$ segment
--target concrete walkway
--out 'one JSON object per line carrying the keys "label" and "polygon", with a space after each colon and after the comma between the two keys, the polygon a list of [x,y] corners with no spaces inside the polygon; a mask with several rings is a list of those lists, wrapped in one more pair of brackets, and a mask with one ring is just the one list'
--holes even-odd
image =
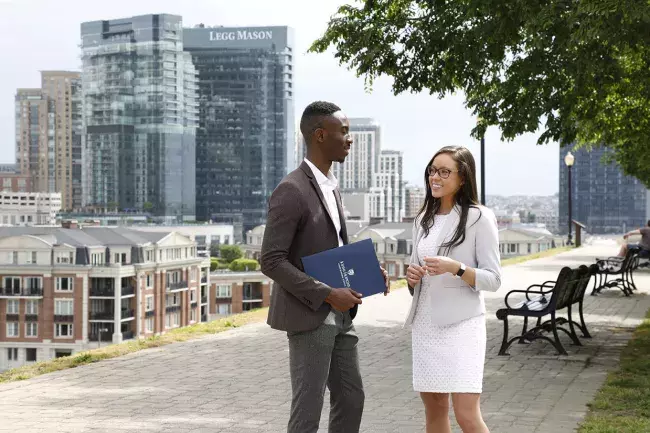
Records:
{"label": "concrete walkway", "polygon": [[[0,431],[5,432],[281,432],[286,430],[290,399],[286,337],[261,323],[198,340],[144,351],[120,358],[15,383],[0,385]],[[587,321],[594,338],[575,348],[563,337],[569,357],[558,357],[549,343],[536,342],[531,345],[513,345],[510,358],[496,356],[503,331],[494,314],[508,290],[552,279],[563,265],[575,266],[612,253],[617,249],[613,244],[597,244],[553,257],[504,268],[504,281],[500,292],[486,296],[488,312],[488,348],[482,409],[492,433],[538,432],[553,433],[573,432],[586,412],[586,404],[591,401],[609,371],[616,367],[620,351],[649,308],[650,274],[639,274],[637,281],[641,293],[625,299],[619,291],[612,290],[586,300]],[[411,299],[407,290],[400,290],[385,298],[381,296],[366,299],[355,322],[361,338],[360,353],[367,398],[362,431],[368,433],[424,432],[422,403],[411,387],[410,332],[401,326]],[[328,407],[324,407],[321,431],[326,432]],[[513,319],[512,330],[521,323]]]}

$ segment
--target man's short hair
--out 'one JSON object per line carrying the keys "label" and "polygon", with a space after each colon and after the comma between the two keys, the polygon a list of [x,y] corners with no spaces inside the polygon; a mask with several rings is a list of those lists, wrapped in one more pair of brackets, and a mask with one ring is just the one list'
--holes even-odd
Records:
{"label": "man's short hair", "polygon": [[315,101],[308,105],[303,112],[300,123],[300,130],[306,142],[309,143],[311,136],[315,130],[321,126],[321,122],[323,117],[329,116],[341,110],[336,104],[324,101]]}

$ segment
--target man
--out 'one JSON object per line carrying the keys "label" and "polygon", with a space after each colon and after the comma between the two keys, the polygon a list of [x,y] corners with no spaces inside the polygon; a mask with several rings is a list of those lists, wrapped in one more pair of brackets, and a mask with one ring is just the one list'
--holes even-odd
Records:
{"label": "man", "polygon": [[623,236],[626,241],[630,236],[635,235],[641,235],[641,241],[637,244],[624,244],[621,248],[619,255],[621,257],[625,257],[629,248],[641,248],[639,249],[650,251],[650,220],[649,220],[646,227],[643,227],[637,230],[630,231]]}
{"label": "man", "polygon": [[[361,295],[350,288],[332,288],[304,274],[301,258],[313,254],[347,244],[348,240],[337,179],[329,172],[333,161],[343,163],[350,151],[352,142],[349,132],[349,121],[337,105],[328,102],[318,101],[307,106],[301,118],[300,129],[307,145],[307,157],[296,170],[286,176],[274,191],[269,201],[268,214],[261,254],[261,271],[275,282],[271,296],[268,324],[273,328],[287,332],[289,344],[290,372],[293,393],[288,433],[316,433],[318,429],[326,385],[331,392],[331,408],[329,422],[329,433],[354,433],[359,431],[364,403],[364,394],[357,353],[357,335],[352,321],[361,302]],[[387,286],[385,294],[389,292],[387,273],[382,269]]]}

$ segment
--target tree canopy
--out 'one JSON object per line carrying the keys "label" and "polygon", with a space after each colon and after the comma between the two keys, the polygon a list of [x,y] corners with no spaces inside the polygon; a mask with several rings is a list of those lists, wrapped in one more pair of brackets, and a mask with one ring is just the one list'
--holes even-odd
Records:
{"label": "tree canopy", "polygon": [[562,145],[585,147],[605,145],[609,150],[609,159],[618,163],[625,173],[637,177],[650,188],[650,29],[650,2],[642,0],[369,0],[355,4],[342,6],[331,19],[324,35],[312,44],[311,52],[323,52],[333,45],[338,60],[364,77],[368,86],[379,76],[392,76],[394,93],[427,91],[440,97],[459,90],[464,91],[466,107],[480,118],[471,135],[479,139],[489,125],[498,126],[503,140],[511,140],[520,134],[542,130],[537,144],[558,141]]}

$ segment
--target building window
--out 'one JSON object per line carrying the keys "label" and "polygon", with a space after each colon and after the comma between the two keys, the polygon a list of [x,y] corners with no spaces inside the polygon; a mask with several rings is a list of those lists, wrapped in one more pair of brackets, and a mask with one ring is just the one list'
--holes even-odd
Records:
{"label": "building window", "polygon": [[195,302],[196,300],[196,289],[192,289],[190,292],[190,302]]}
{"label": "building window", "polygon": [[72,338],[73,336],[73,324],[71,323],[62,324],[60,323],[56,323],[55,330],[55,336],[61,338]]}
{"label": "building window", "polygon": [[7,322],[6,327],[7,325],[7,337],[18,337],[19,335],[19,326],[18,322]]}
{"label": "building window", "polygon": [[29,264],[37,264],[37,252],[33,251],[27,253],[27,259],[26,263]]}
{"label": "building window", "polygon": [[38,302],[40,301],[34,300],[28,300],[27,299],[26,304],[25,314],[30,315],[38,315]]}
{"label": "building window", "polygon": [[528,253],[531,253],[532,251],[532,244],[530,243],[527,244],[527,249]]}
{"label": "building window", "polygon": [[227,315],[231,313],[231,305],[229,304],[218,304],[218,314],[223,315]]}
{"label": "building window", "polygon": [[33,348],[27,348],[26,351],[26,361],[29,362],[36,362],[37,360],[37,349]]}
{"label": "building window", "polygon": [[180,322],[180,312],[175,312],[166,315],[166,328],[174,328],[179,326]]}
{"label": "building window", "polygon": [[229,285],[221,285],[217,286],[217,298],[231,298],[231,286]]}
{"label": "building window", "polygon": [[5,277],[4,280],[4,284],[5,290],[8,290],[11,294],[16,294],[20,293],[21,285],[21,279],[18,277]]}
{"label": "building window", "polygon": [[34,322],[29,322],[25,324],[25,330],[26,328],[25,335],[28,337],[37,337],[38,335],[38,323]]}
{"label": "building window", "polygon": [[515,253],[516,251],[516,244],[512,243],[511,243],[507,246],[509,247],[508,252],[511,253]]}
{"label": "building window", "polygon": [[166,297],[166,307],[175,306],[181,305],[180,304],[180,296],[178,293],[174,293],[169,295]]}
{"label": "building window", "polygon": [[147,333],[151,333],[154,332],[154,318],[152,317],[150,317],[145,320],[145,328]]}
{"label": "building window", "polygon": [[55,281],[55,290],[61,292],[69,292],[73,291],[73,279],[69,277],[57,277]]}
{"label": "building window", "polygon": [[40,277],[26,277],[25,280],[25,287],[28,289],[42,289],[42,278]]}
{"label": "building window", "polygon": [[146,287],[149,288],[153,287],[153,274],[147,274],[146,277]]}
{"label": "building window", "polygon": [[391,276],[395,276],[395,264],[391,263],[390,262],[387,266],[387,271],[390,277]]}
{"label": "building window", "polygon": [[59,252],[57,255],[56,259],[56,263],[61,264],[74,264],[74,253],[72,252]]}
{"label": "building window", "polygon": [[19,314],[19,301],[17,300],[7,300],[6,309],[6,313],[9,314]]}
{"label": "building window", "polygon": [[9,361],[17,361],[18,359],[18,349],[16,348],[8,348],[7,351],[7,357]]}
{"label": "building window", "polygon": [[154,309],[154,296],[152,295],[147,295],[145,299],[145,311],[153,311]]}
{"label": "building window", "polygon": [[10,254],[12,254],[11,259],[11,264],[18,264],[19,260],[18,259],[18,252],[15,251]]}
{"label": "building window", "polygon": [[190,321],[192,322],[196,322],[197,315],[197,311],[196,308],[192,308],[190,312]]}
{"label": "building window", "polygon": [[64,300],[59,299],[55,300],[55,315],[73,315],[73,300],[69,300],[65,299],[65,300]]}

